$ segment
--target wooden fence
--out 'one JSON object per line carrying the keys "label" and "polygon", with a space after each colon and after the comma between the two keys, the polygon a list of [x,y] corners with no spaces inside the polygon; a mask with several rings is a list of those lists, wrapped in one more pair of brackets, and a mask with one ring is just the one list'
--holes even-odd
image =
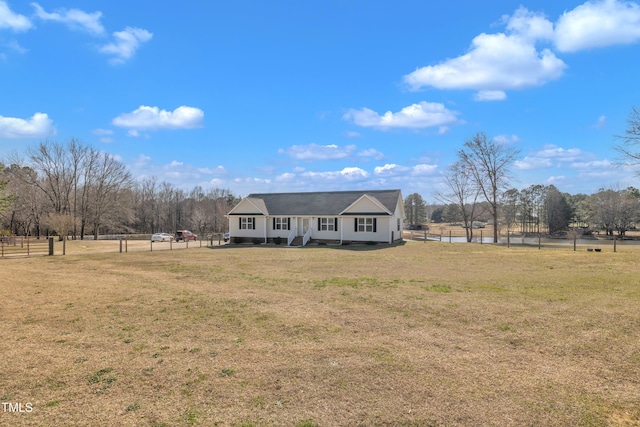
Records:
{"label": "wooden fence", "polygon": [[178,250],[211,246],[217,246],[225,244],[222,233],[207,236],[206,240],[154,242],[150,241],[150,235],[102,235],[95,241],[92,235],[89,239],[80,240],[62,239],[58,236],[52,237],[14,236],[0,235],[0,258],[7,258],[54,255],[71,255],[102,252],[117,252],[122,253],[148,251],[171,250]]}

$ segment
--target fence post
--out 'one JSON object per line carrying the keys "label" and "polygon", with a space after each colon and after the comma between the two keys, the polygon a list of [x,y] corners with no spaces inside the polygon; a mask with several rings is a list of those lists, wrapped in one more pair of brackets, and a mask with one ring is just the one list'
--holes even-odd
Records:
{"label": "fence post", "polygon": [[614,242],[613,249],[614,247],[613,251],[616,252],[617,252],[617,239],[615,235],[614,234],[613,244]]}
{"label": "fence post", "polygon": [[49,256],[53,256],[54,254],[54,239],[53,237],[49,237]]}
{"label": "fence post", "polygon": [[129,239],[125,238],[125,252],[129,253],[128,252],[128,240]]}
{"label": "fence post", "polygon": [[453,231],[449,230],[449,243],[452,243],[452,232]]}
{"label": "fence post", "polygon": [[574,230],[573,241],[573,250],[576,251],[577,234],[576,234]]}
{"label": "fence post", "polygon": [[[27,236],[27,255],[30,256],[30,249],[29,240],[29,236]],[[24,240],[21,240],[21,246],[23,241]]]}
{"label": "fence post", "polygon": [[480,243],[483,244],[483,230],[480,230],[480,237],[481,235]]}
{"label": "fence post", "polygon": [[1,236],[0,238],[1,255],[3,258],[4,254],[4,240]]}
{"label": "fence post", "polygon": [[66,255],[66,236],[67,235],[63,236],[63,248],[62,255]]}
{"label": "fence post", "polygon": [[538,248],[540,251],[541,247],[541,235],[539,231],[538,233]]}
{"label": "fence post", "polygon": [[119,242],[119,252],[122,253],[122,237],[120,237]]}
{"label": "fence post", "polygon": [[510,232],[507,228],[507,243],[509,249],[510,247]]}
{"label": "fence post", "polygon": [[153,249],[153,241],[150,241],[150,250],[152,253]]}

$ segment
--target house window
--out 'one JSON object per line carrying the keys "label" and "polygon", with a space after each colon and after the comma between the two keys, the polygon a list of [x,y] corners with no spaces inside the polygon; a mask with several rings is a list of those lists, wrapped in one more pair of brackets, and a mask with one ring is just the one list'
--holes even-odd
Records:
{"label": "house window", "polygon": [[240,229],[255,229],[255,218],[253,217],[241,217],[240,220]]}
{"label": "house window", "polygon": [[355,232],[377,232],[376,227],[377,223],[376,218],[355,218]]}
{"label": "house window", "polygon": [[400,231],[401,229],[401,220],[399,217],[397,220],[397,231]]}
{"label": "house window", "polygon": [[336,218],[318,218],[318,230],[321,231],[337,231],[338,228],[337,223],[338,219]]}
{"label": "house window", "polygon": [[276,230],[289,230],[290,228],[290,218],[282,217],[274,217],[273,220],[273,229]]}

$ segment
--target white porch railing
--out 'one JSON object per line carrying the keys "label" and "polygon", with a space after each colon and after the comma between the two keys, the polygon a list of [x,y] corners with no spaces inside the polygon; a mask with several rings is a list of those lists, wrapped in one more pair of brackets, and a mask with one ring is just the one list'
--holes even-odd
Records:
{"label": "white porch railing", "polygon": [[312,228],[310,226],[306,232],[303,237],[303,241],[302,246],[306,246],[311,237],[311,232]]}
{"label": "white porch railing", "polygon": [[295,226],[294,228],[288,236],[287,241],[287,246],[290,246],[292,242],[295,238],[297,234],[297,229]]}

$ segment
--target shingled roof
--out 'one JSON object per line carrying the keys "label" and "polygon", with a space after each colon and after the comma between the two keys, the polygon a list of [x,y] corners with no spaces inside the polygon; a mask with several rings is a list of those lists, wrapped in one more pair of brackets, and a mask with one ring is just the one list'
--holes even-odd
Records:
{"label": "shingled roof", "polygon": [[322,216],[338,216],[348,207],[363,196],[367,195],[376,199],[390,212],[395,212],[396,206],[401,193],[400,189],[390,190],[352,191],[320,192],[275,193],[249,194],[247,198],[254,198],[263,200],[269,215],[276,216],[303,216],[307,215]]}

